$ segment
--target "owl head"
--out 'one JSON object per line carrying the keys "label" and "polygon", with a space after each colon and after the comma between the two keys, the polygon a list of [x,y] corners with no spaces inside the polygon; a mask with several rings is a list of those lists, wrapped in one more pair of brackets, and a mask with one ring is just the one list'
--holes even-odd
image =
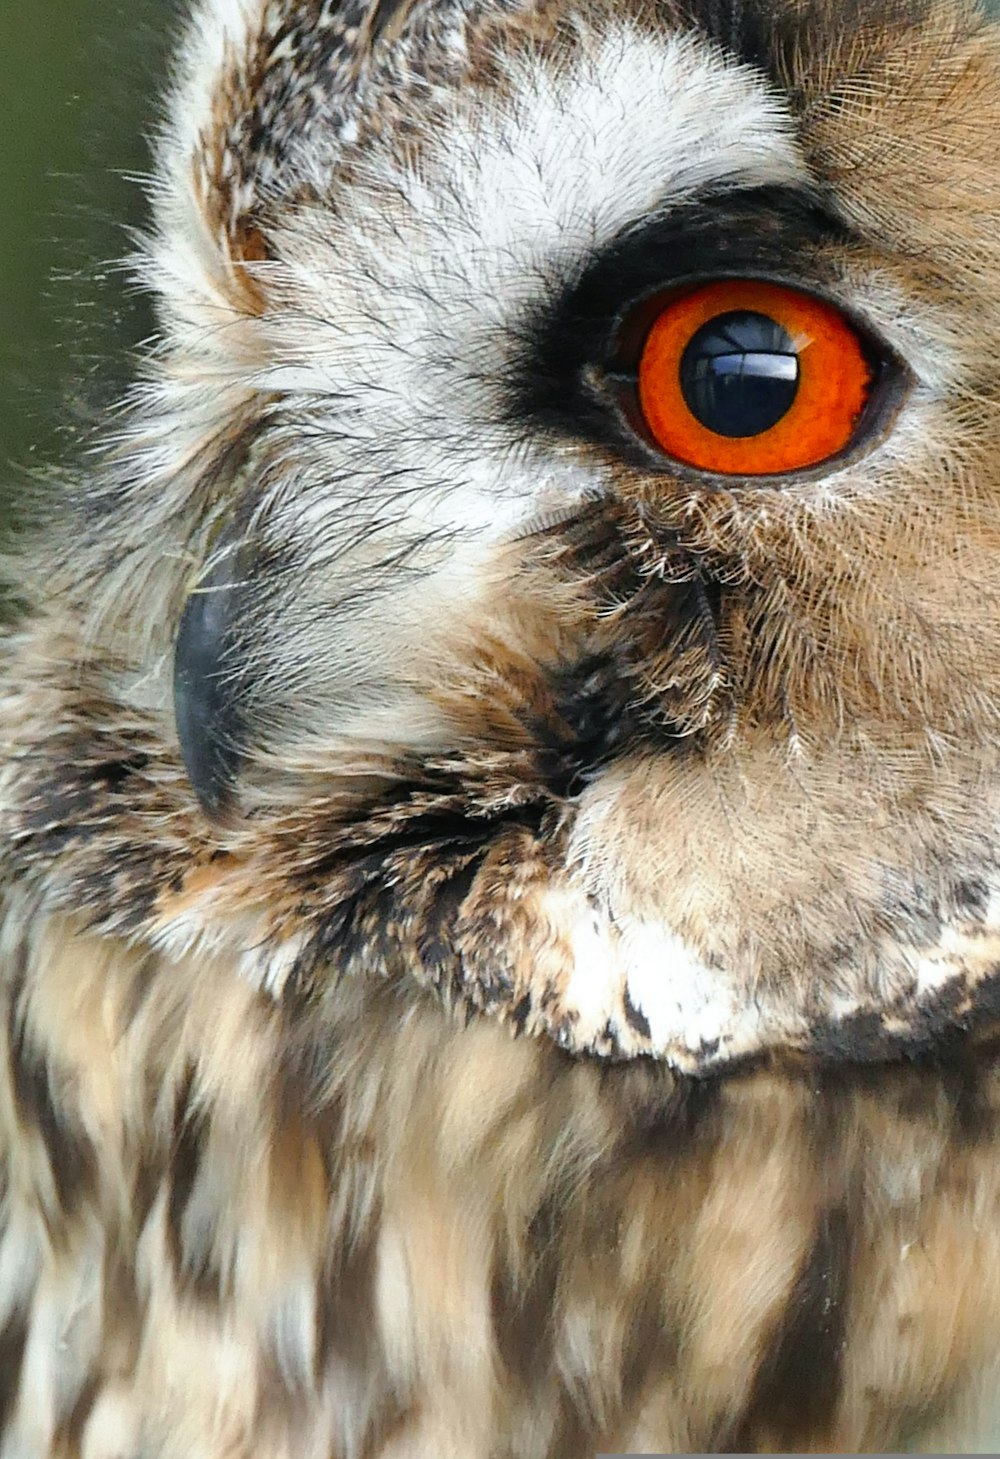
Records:
{"label": "owl head", "polygon": [[160,342],[51,578],[77,602],[85,641],[173,774],[170,886],[143,902],[145,933],[164,947],[225,946],[275,998],[323,1000],[344,977],[378,979],[595,1057],[652,1056],[698,1074],[776,1050],[866,1060],[919,1049],[955,1028],[988,1025],[1000,998],[1000,446],[999,32],[961,0],[357,0],[205,0],[193,16],[159,142],[152,227],[137,265],[159,308]]}

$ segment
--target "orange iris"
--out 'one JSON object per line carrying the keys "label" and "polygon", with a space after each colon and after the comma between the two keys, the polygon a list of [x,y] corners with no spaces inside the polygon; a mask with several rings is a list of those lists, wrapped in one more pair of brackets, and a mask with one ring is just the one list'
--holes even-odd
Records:
{"label": "orange iris", "polygon": [[794,289],[759,281],[726,280],[705,285],[671,299],[656,318],[644,344],[638,371],[638,393],[645,424],[658,446],[672,458],[705,471],[737,475],[759,475],[789,472],[825,461],[848,447],[873,387],[873,370],[857,332],[835,307]]}

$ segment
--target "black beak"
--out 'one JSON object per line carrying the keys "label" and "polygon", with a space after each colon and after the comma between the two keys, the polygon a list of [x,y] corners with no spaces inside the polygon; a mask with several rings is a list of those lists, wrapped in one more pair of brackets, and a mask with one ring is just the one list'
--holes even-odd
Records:
{"label": "black beak", "polygon": [[239,669],[246,657],[241,651],[240,634],[248,592],[238,547],[221,555],[187,601],[179,626],[174,662],[174,703],[178,738],[191,784],[207,816],[221,820],[231,811],[246,745],[245,680]]}

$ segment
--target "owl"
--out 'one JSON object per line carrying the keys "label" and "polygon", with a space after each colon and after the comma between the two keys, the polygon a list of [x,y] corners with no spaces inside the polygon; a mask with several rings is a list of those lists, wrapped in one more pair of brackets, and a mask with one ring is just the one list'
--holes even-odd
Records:
{"label": "owl", "polygon": [[149,224],[131,264],[159,325],[102,446],[61,477],[7,567],[19,604],[0,662],[0,1454],[3,1459],[584,1459],[611,1452],[989,1450],[1000,1421],[1000,26],[967,0],[198,0],[189,8],[157,136]]}

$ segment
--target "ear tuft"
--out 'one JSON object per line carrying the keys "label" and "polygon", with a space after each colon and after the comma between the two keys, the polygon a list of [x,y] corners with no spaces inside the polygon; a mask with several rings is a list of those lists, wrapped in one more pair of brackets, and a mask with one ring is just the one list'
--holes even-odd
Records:
{"label": "ear tuft", "polygon": [[143,280],[155,293],[167,332],[188,326],[209,330],[237,317],[258,315],[263,305],[262,289],[253,267],[270,259],[269,231],[282,204],[309,193],[329,164],[338,135],[347,133],[356,108],[358,79],[369,52],[372,4],[363,0],[200,0],[189,20],[159,141],[153,197],[155,234],[143,265]]}

